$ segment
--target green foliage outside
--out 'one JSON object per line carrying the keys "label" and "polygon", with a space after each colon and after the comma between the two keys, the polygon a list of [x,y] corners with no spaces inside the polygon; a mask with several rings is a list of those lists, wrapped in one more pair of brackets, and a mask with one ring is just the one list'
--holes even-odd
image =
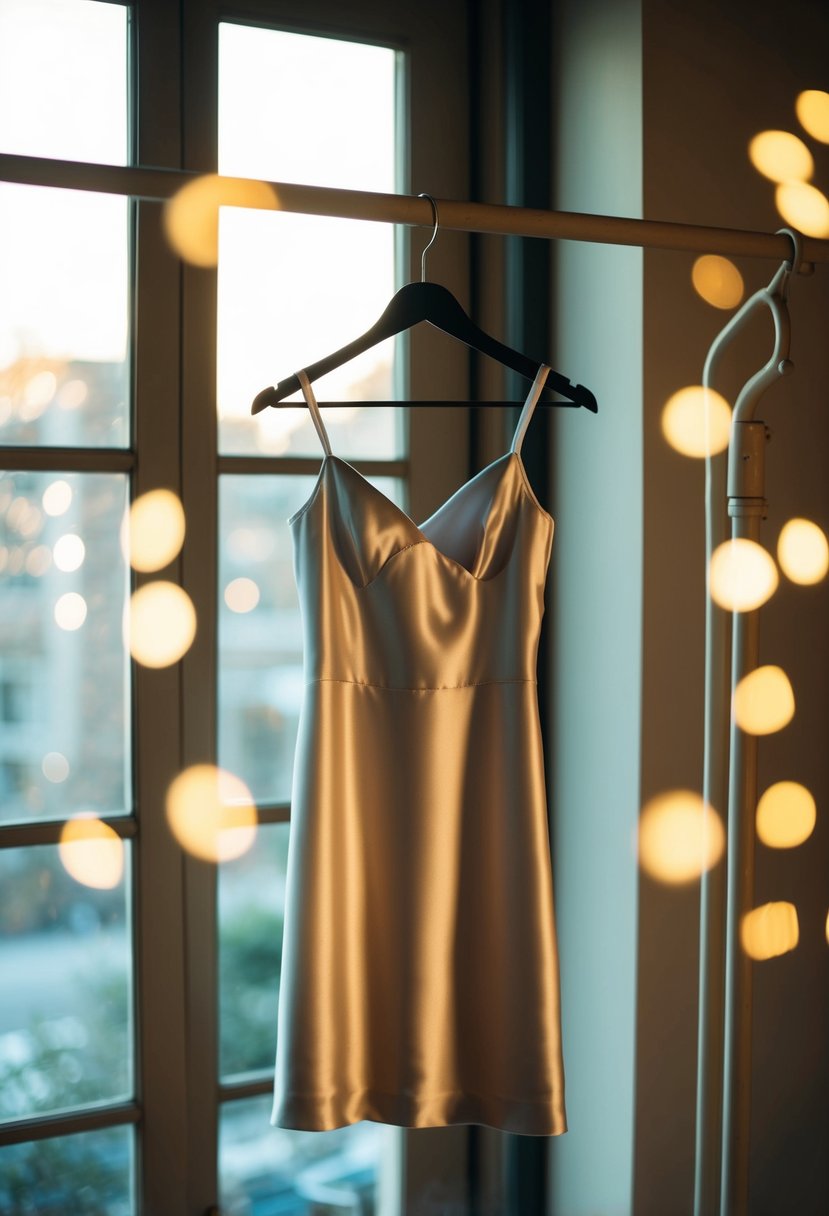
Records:
{"label": "green foliage outside", "polygon": [[[75,975],[73,997],[76,1014],[63,1019],[36,1015],[22,1031],[0,1037],[0,1118],[5,1119],[123,1099],[134,1092],[131,1070],[132,1017],[129,978],[118,967],[102,972],[99,960],[94,969]],[[123,1127],[25,1143],[0,1150],[0,1212],[5,1216],[128,1216],[132,1213],[133,1128]],[[220,951],[220,1066],[223,1075],[273,1068],[282,928],[281,914],[248,903],[222,915]],[[43,879],[25,875],[5,922],[41,931],[54,920],[48,909],[58,894],[61,903],[71,900],[72,886],[65,891],[58,868],[43,890]]]}

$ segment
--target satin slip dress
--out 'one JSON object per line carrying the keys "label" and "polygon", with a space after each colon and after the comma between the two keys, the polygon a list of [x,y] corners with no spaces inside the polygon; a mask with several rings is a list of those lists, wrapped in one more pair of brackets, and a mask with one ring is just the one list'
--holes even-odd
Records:
{"label": "satin slip dress", "polygon": [[519,449],[549,369],[542,365],[524,405],[509,451],[478,472],[420,526],[332,449],[307,375],[297,373],[325,454],[311,497],[290,519],[294,571],[300,602],[305,680],[295,749],[271,1125],[321,1132],[365,1120],[407,1127],[476,1123],[519,1134],[554,1136],[566,1131],[557,947],[543,757],[537,696],[537,654],[554,525],[530,488]]}

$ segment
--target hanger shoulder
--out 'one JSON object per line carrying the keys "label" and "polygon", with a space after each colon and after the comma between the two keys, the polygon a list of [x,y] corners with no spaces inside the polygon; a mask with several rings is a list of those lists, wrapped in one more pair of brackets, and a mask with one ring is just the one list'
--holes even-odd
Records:
{"label": "hanger shoulder", "polygon": [[[323,359],[305,368],[306,375],[311,382],[337,368],[379,343],[424,321],[531,380],[535,377],[542,361],[533,359],[503,344],[478,327],[467,314],[455,296],[445,286],[430,282],[414,282],[405,285],[396,292],[375,324],[361,336]],[[569,380],[551,369],[545,385],[575,404],[597,413],[596,400],[592,393],[581,385],[573,386]],[[252,404],[251,413],[255,414],[271,405],[276,404],[300,390],[299,378],[294,374],[259,393]]]}

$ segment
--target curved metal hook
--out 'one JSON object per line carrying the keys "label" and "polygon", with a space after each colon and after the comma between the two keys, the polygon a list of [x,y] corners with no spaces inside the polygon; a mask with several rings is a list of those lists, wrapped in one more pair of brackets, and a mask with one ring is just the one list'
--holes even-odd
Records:
{"label": "curved metal hook", "polygon": [[802,267],[802,236],[797,230],[786,227],[777,231],[789,236],[792,242],[792,256],[783,262],[766,287],[760,289],[747,299],[716,338],[708,353],[703,374],[703,386],[709,386],[717,362],[724,348],[745,324],[749,316],[762,307],[768,308],[773,320],[775,333],[774,348],[766,364],[750,378],[739,393],[732,415],[733,421],[750,421],[760,397],[779,377],[789,374],[795,369],[789,357],[790,345],[790,324],[787,304],[791,277]]}
{"label": "curved metal hook", "polygon": [[431,239],[422,252],[421,265],[421,281],[426,282],[426,256],[428,251],[436,239],[438,233],[439,225],[438,210],[436,201],[432,196],[426,193],[419,193],[417,197],[423,197],[428,198],[432,206],[434,221],[434,231]]}

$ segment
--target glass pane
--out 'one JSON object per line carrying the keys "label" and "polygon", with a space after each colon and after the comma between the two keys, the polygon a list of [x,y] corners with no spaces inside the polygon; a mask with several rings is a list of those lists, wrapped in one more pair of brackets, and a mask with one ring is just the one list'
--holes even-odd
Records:
{"label": "glass pane", "polygon": [[[220,480],[219,616],[219,764],[244,779],[258,805],[290,801],[293,760],[303,686],[303,663],[301,626],[294,574],[291,536],[286,521],[310,497],[317,476],[264,476],[223,475]],[[403,480],[373,475],[366,479],[401,507],[406,485]]]}
{"label": "glass pane", "polygon": [[129,585],[127,565],[120,548],[119,530],[127,508],[128,485],[126,475],[0,471],[0,821],[63,818],[82,811],[107,816],[131,811],[129,667],[121,631]]}
{"label": "glass pane", "polygon": [[100,1216],[131,1216],[135,1211],[134,1188],[134,1133],[129,1126],[31,1142],[0,1148],[0,1211],[6,1216]]}
{"label": "glass pane", "polygon": [[127,7],[115,4],[76,0],[4,0],[0,6],[0,152],[119,165],[127,164]]}
{"label": "glass pane", "polygon": [[[224,207],[220,209],[218,288],[218,369],[219,447],[223,453],[321,454],[320,443],[306,407],[269,409],[251,417],[250,406],[257,392],[351,341],[374,324],[396,288],[393,225]],[[219,170],[221,174],[393,193],[398,181],[395,139],[397,51],[383,47],[224,23],[220,24],[219,123]],[[405,450],[402,411],[355,407],[332,410],[326,419],[334,451],[344,456],[396,457]],[[394,341],[377,345],[314,384],[321,400],[395,400]],[[360,426],[366,412],[371,422]]]}
{"label": "glass pane", "polygon": [[4,285],[0,298],[0,444],[65,446],[126,447],[129,441],[128,340],[128,199],[109,195],[0,183],[0,276]]}
{"label": "glass pane", "polygon": [[275,1059],[278,993],[284,912],[284,894],[289,829],[287,824],[260,826],[254,847],[240,858],[219,865],[218,890],[220,996],[220,1070],[223,1076],[273,1068]]}
{"label": "glass pane", "polygon": [[133,1088],[130,944],[129,844],[116,839],[106,842],[91,842],[1,850],[0,864],[0,993],[0,1120],[7,1121],[107,1100],[130,1098]]}
{"label": "glass pane", "polygon": [[400,1129],[367,1121],[324,1133],[291,1131],[270,1126],[271,1101],[270,1096],[227,1103],[221,1109],[220,1134],[220,1198],[223,1216],[357,1216],[383,1216],[384,1211],[397,1210],[398,1204],[381,1201],[381,1196],[395,1185],[397,1148]]}

